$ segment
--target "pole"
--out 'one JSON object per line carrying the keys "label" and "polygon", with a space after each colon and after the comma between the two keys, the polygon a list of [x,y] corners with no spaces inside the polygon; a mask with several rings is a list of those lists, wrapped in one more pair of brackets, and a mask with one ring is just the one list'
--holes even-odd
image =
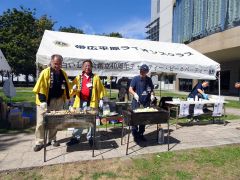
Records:
{"label": "pole", "polygon": [[159,88],[159,101],[161,98],[161,76],[162,75],[158,74]]}
{"label": "pole", "polygon": [[218,89],[219,93],[218,91],[219,96],[219,100],[220,99],[221,93],[221,81],[220,70],[218,73]]}
{"label": "pole", "polygon": [[109,77],[110,81],[110,100],[111,98],[111,89],[112,85],[111,87],[112,81],[111,80],[111,76]]}

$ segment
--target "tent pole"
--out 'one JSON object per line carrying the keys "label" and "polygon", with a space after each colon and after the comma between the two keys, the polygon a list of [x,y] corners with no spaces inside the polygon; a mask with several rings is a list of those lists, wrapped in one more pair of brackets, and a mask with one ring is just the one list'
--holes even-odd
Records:
{"label": "tent pole", "polygon": [[111,90],[112,86],[111,85],[112,81],[111,80],[111,75],[110,78],[110,100],[111,98]]}
{"label": "tent pole", "polygon": [[162,76],[158,75],[159,85],[159,101],[161,98],[161,77]]}
{"label": "tent pole", "polygon": [[220,80],[221,82],[220,74],[220,70],[218,73],[218,89],[219,93],[218,91],[219,97],[220,100],[220,95],[221,95],[220,91],[221,87],[221,85],[220,87],[221,84]]}
{"label": "tent pole", "polygon": [[[39,66],[37,62],[36,64],[36,79],[38,79],[39,73]],[[35,81],[36,81],[36,80],[35,79]]]}
{"label": "tent pole", "polygon": [[160,85],[159,88],[160,86],[159,90],[160,91],[159,95],[161,99],[161,80],[159,81]]}

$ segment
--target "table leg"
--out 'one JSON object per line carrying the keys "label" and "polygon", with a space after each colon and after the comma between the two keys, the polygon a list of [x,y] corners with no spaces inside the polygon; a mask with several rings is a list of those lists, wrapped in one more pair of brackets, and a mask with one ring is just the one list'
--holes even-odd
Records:
{"label": "table leg", "polygon": [[123,120],[122,121],[122,130],[121,141],[121,145],[123,145],[123,130],[124,132]]}
{"label": "table leg", "polygon": [[93,140],[92,153],[92,157],[94,157],[95,143],[96,129],[96,116],[94,122],[93,135]]}
{"label": "table leg", "polygon": [[[226,116],[226,109],[224,103],[223,106],[224,114],[223,118],[227,117]],[[223,123],[225,126],[225,119],[223,119]]]}
{"label": "table leg", "polygon": [[44,126],[44,162],[46,162],[46,142],[47,136],[46,125],[44,124],[43,128]]}
{"label": "table leg", "polygon": [[178,117],[179,111],[178,113],[179,110],[177,106],[176,108],[176,129],[178,129]]}
{"label": "table leg", "polygon": [[127,142],[126,155],[128,155],[128,150],[129,144],[130,132],[130,127],[129,125],[129,130]]}
{"label": "table leg", "polygon": [[168,134],[167,132],[168,140],[168,152],[169,150],[169,137],[170,133],[169,128],[169,119],[168,121]]}
{"label": "table leg", "polygon": [[107,126],[108,120],[106,116],[106,118],[106,133],[107,131]]}

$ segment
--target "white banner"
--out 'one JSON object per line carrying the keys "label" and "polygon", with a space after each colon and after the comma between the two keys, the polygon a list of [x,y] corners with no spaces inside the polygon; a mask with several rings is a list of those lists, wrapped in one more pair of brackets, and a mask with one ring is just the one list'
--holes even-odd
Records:
{"label": "white banner", "polygon": [[49,64],[51,55],[55,54],[59,54],[64,57],[63,68],[67,71],[68,75],[74,76],[80,74],[82,61],[86,59],[91,59],[94,64],[93,72],[98,74],[101,76],[126,76],[130,77],[139,74],[139,67],[143,64],[147,64],[150,68],[150,73],[158,73],[165,72],[176,73],[179,77],[202,79],[215,79],[216,72],[220,70],[220,65],[216,62],[198,52],[183,44],[169,43],[144,40],[139,40],[90,35],[70,33],[49,31],[45,31],[39,48],[37,54],[37,63],[44,65]]}

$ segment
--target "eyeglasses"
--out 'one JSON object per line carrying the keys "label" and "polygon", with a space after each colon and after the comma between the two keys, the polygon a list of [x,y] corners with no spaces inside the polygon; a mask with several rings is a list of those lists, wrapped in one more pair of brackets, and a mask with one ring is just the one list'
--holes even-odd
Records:
{"label": "eyeglasses", "polygon": [[87,67],[91,68],[91,65],[84,65],[83,68],[87,68]]}

